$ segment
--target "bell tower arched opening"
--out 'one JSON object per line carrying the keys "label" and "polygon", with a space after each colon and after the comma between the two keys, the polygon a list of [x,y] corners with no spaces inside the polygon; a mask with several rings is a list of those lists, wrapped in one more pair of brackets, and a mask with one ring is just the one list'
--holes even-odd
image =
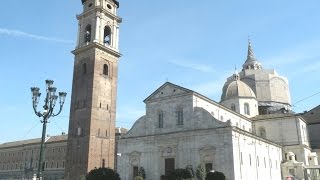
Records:
{"label": "bell tower arched opening", "polygon": [[111,45],[111,28],[109,26],[105,26],[104,29],[104,37],[103,35],[104,39],[103,38],[104,45],[108,46]]}
{"label": "bell tower arched opening", "polygon": [[92,25],[88,24],[85,29],[84,40],[85,43],[89,43],[91,40],[91,26]]}

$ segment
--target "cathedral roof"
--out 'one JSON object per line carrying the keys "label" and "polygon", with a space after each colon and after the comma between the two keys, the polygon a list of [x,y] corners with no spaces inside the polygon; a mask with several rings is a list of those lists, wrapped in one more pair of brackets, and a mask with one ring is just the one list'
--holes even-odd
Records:
{"label": "cathedral roof", "polygon": [[240,80],[238,79],[240,78],[236,78],[230,83],[225,85],[223,89],[223,92],[221,97],[221,101],[223,101],[228,99],[237,98],[256,98],[256,96],[252,89],[246,84]]}
{"label": "cathedral roof", "polygon": [[[19,146],[29,145],[33,144],[37,144],[41,143],[41,138],[36,138],[38,139],[32,139],[19,141],[9,142],[1,144],[0,143],[0,148],[5,148]],[[66,141],[68,136],[66,135],[60,135],[58,136],[51,136],[46,140],[46,144],[47,143],[53,142]]]}
{"label": "cathedral roof", "polygon": [[[166,82],[144,100],[145,103],[149,101],[153,101],[153,100],[165,97],[171,97],[177,95],[186,94],[190,94],[197,93],[191,90],[177,85],[169,82]],[[172,91],[170,90],[173,89]]]}
{"label": "cathedral roof", "polygon": [[318,105],[318,106],[314,108],[307,112],[303,113],[303,115],[302,115],[304,119],[309,123],[307,124],[316,124],[320,122],[320,105]]}
{"label": "cathedral roof", "polygon": [[290,113],[282,114],[284,113],[278,113],[274,114],[270,114],[260,115],[250,118],[250,119],[255,121],[264,120],[269,120],[280,119],[296,117],[301,117],[301,115],[300,114]]}

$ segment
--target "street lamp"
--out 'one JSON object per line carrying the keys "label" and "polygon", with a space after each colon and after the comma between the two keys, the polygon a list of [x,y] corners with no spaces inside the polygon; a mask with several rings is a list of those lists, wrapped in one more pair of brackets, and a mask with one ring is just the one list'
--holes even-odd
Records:
{"label": "street lamp", "polygon": [[54,81],[52,80],[46,80],[46,97],[44,101],[45,103],[43,107],[43,112],[37,111],[37,107],[40,99],[41,94],[40,92],[40,88],[36,87],[31,87],[32,97],[33,109],[35,113],[37,116],[42,118],[44,120],[40,120],[41,123],[43,123],[42,136],[40,150],[40,156],[39,160],[37,178],[41,179],[42,177],[42,173],[44,152],[44,145],[46,133],[46,126],[50,117],[53,117],[58,115],[61,113],[63,105],[64,104],[67,93],[65,92],[59,92],[59,99],[60,108],[58,112],[59,113],[53,113],[54,108],[56,104],[58,97],[56,94],[55,96],[56,90],[57,88],[52,86]]}

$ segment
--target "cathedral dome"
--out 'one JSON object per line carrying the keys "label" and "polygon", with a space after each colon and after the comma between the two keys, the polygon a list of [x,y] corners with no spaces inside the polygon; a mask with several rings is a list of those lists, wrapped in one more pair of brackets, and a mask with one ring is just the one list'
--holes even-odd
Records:
{"label": "cathedral dome", "polygon": [[225,85],[223,89],[223,92],[221,97],[221,101],[223,101],[229,99],[242,97],[247,98],[256,98],[255,94],[251,88],[246,84],[240,80],[238,79],[236,79],[230,83]]}

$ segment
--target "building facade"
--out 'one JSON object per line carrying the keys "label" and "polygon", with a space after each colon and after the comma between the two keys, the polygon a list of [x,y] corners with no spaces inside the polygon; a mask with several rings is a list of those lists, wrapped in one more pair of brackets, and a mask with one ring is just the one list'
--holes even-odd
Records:
{"label": "building facade", "polygon": [[117,16],[117,10],[119,3],[115,0],[82,0],[83,8],[83,12],[77,16],[79,27],[77,46],[73,53],[75,55],[71,102],[66,165],[66,170],[65,179],[71,180],[75,180],[85,176],[88,172],[96,167],[109,167],[114,168],[115,136],[116,104],[118,69],[118,62],[120,55],[118,46],[119,26],[121,22],[121,18]]}
{"label": "building facade", "polygon": [[118,171],[122,179],[131,180],[135,175],[136,169],[140,167],[145,168],[147,180],[165,179],[175,168],[185,168],[188,166],[194,169],[200,164],[204,164],[207,170],[214,170],[223,172],[229,179],[261,179],[281,179],[281,174],[280,165],[282,158],[282,151],[281,146],[261,137],[252,134],[253,121],[248,118],[233,111],[213,101],[202,95],[195,92],[167,82],[144,101],[146,104],[146,115],[137,120],[129,132],[123,138],[119,140],[118,151],[122,155],[118,157]]}
{"label": "building facade", "polygon": [[260,180],[289,179],[294,178],[308,180],[315,180],[320,178],[317,149],[311,149],[308,133],[308,123],[302,116],[291,111],[290,93],[287,79],[278,75],[274,70],[264,70],[261,63],[256,59],[249,41],[247,58],[240,73],[235,72],[232,76],[228,78],[222,90],[221,101],[218,103],[196,92],[168,82],[163,85],[145,100],[146,108],[146,114],[136,121],[134,125],[123,138],[119,140],[118,151],[121,155],[118,159],[118,170],[122,179],[131,180],[137,175],[137,169],[141,167],[145,168],[147,180],[161,179],[165,179],[174,169],[190,167],[194,169],[201,164],[207,169],[223,172],[229,180]]}
{"label": "building facade", "polygon": [[[0,180],[6,180],[10,179],[15,180],[28,179],[32,179],[37,172],[38,168],[41,138],[37,139],[33,139],[21,141],[4,143],[5,144],[0,144]],[[45,143],[43,171],[42,170],[43,180],[59,180],[64,179],[66,166],[67,142],[68,135],[63,134],[58,136],[47,137]],[[116,144],[117,144],[122,135],[126,133],[128,129],[122,128],[115,128],[115,134]],[[114,153],[116,157],[117,151],[116,146],[114,150]],[[116,167],[117,162],[115,160],[113,167]]]}
{"label": "building facade", "polygon": [[302,114],[303,118],[307,121],[307,127],[309,135],[310,145],[313,150],[313,151],[317,152],[318,156],[318,162],[320,162],[320,130],[319,132],[320,126],[320,105]]}
{"label": "building facade", "polygon": [[[37,173],[39,158],[41,138],[37,139],[33,139],[22,141],[12,142],[0,144],[0,180],[11,179],[31,179]],[[57,136],[47,137],[45,143],[45,155],[43,171],[43,175],[44,179],[49,180],[58,180],[63,179],[64,175],[65,167],[66,154],[67,144],[67,135],[63,135]]]}

